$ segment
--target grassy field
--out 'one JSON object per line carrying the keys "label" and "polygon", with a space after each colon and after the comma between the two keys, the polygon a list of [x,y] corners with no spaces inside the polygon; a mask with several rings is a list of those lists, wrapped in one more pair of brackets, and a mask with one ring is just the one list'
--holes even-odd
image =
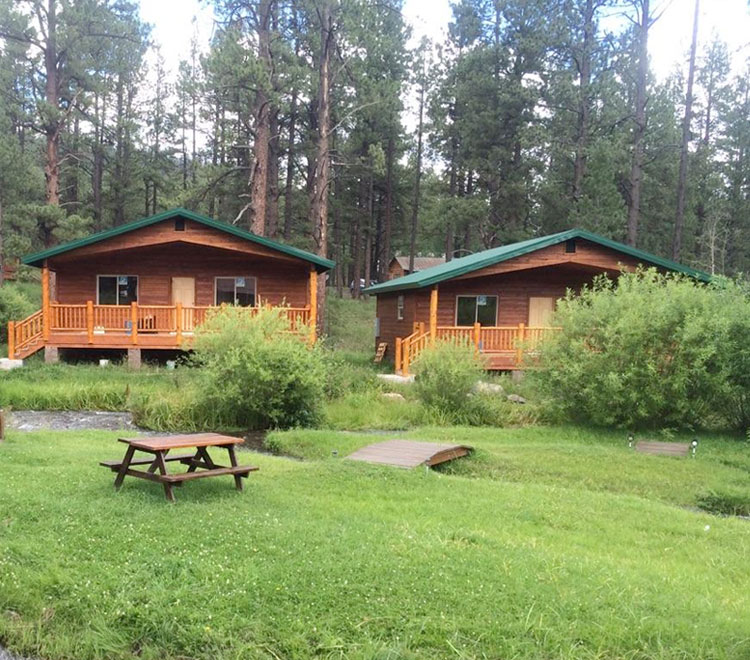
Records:
{"label": "grassy field", "polygon": [[703,437],[700,457],[694,460],[634,455],[617,435],[574,429],[471,430],[454,428],[417,430],[410,437],[462,441],[477,446],[477,454],[448,471],[403,471],[364,465],[332,457],[383,437],[319,431],[273,433],[269,444],[308,460],[242,453],[241,460],[262,467],[249,480],[244,495],[233,492],[230,479],[194,482],[177,491],[178,503],[170,506],[152,483],[127,481],[119,494],[112,493],[112,474],[95,465],[98,459],[119,457],[121,450],[111,433],[12,433],[0,450],[0,641],[21,652],[55,660],[65,658],[359,658],[363,659],[468,658],[747,658],[750,654],[750,522],[687,510],[701,490],[723,484],[747,484],[750,465],[745,445],[727,439]]}

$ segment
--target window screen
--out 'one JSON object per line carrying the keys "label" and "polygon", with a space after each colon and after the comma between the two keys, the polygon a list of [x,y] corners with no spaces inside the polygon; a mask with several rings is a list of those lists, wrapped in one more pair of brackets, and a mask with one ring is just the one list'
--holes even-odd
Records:
{"label": "window screen", "polygon": [[477,322],[484,326],[495,326],[497,321],[498,300],[497,296],[478,295],[476,296],[458,296],[456,310],[456,325],[461,326],[470,326]]}
{"label": "window screen", "polygon": [[98,304],[107,305],[128,305],[137,301],[138,280],[137,276],[117,275],[113,276],[98,276]]}
{"label": "window screen", "polygon": [[404,320],[404,295],[399,295],[397,299],[397,320]]}
{"label": "window screen", "polygon": [[217,305],[225,304],[241,306],[255,306],[255,297],[256,279],[253,277],[217,277],[216,280],[215,300]]}

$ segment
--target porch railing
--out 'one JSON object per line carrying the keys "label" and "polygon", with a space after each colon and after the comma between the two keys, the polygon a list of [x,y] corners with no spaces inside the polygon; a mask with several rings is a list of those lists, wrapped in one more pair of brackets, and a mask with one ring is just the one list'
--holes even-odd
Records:
{"label": "porch railing", "polygon": [[[90,301],[84,304],[49,303],[47,328],[43,309],[21,321],[9,323],[8,357],[26,357],[33,347],[40,347],[51,333],[76,333],[85,334],[87,343],[96,345],[96,337],[100,335],[120,335],[127,338],[127,342],[137,345],[139,334],[160,335],[170,335],[175,337],[175,345],[179,345],[184,335],[189,335],[204,322],[211,311],[221,309],[215,306],[143,305],[136,303],[129,305],[97,305]],[[287,317],[292,332],[306,331],[311,323],[311,309],[309,305],[304,307],[275,307]],[[257,314],[259,307],[244,308],[248,314]]]}
{"label": "porch railing", "polygon": [[[465,341],[474,345],[478,351],[484,354],[497,354],[507,356],[510,364],[516,367],[522,366],[524,353],[533,353],[545,339],[561,329],[556,327],[528,326],[521,324],[514,326],[483,326],[476,324],[472,326],[436,326],[435,338],[439,340]],[[433,339],[423,323],[415,325],[414,333],[402,339],[396,338],[395,355],[396,370],[403,375],[408,375],[411,366],[419,354]]]}

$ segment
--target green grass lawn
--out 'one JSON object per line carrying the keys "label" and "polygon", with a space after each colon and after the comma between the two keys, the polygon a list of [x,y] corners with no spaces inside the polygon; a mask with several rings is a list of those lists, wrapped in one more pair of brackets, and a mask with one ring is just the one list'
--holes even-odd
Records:
{"label": "green grass lawn", "polygon": [[113,475],[95,462],[122,455],[113,433],[10,433],[0,452],[0,642],[16,650],[54,660],[65,658],[366,658],[370,659],[459,658],[746,658],[750,656],[750,522],[687,510],[698,491],[725,483],[747,484],[750,465],[746,445],[728,439],[704,437],[696,460],[634,455],[617,435],[570,428],[501,430],[418,429],[407,436],[466,442],[477,447],[477,454],[444,471],[408,471],[370,466],[330,456],[334,448],[341,454],[384,436],[318,431],[274,433],[270,445],[307,458],[303,460],[243,453],[240,460],[261,466],[238,495],[229,478],[194,482],[177,491],[178,503],[169,506],[157,485],[128,479],[119,495],[112,491]]}

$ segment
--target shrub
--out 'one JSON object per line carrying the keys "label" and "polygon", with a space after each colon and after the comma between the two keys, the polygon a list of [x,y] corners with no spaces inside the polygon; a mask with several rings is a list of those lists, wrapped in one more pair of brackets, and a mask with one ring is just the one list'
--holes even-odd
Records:
{"label": "shrub", "polygon": [[472,344],[446,340],[436,342],[434,346],[425,348],[418,356],[414,363],[415,383],[415,390],[421,401],[427,406],[448,414],[455,414],[465,409],[467,405],[468,395],[483,373],[484,364]]}
{"label": "shrub", "polygon": [[719,422],[738,428],[748,423],[748,394],[750,358],[750,305],[746,293],[740,286],[730,282],[704,285],[687,278],[647,270],[620,276],[616,283],[601,277],[578,295],[569,294],[558,306],[554,321],[563,331],[542,346],[540,360],[543,370],[540,380],[543,389],[567,417],[597,424],[632,428],[653,427],[696,427]]}
{"label": "shrub", "polygon": [[237,425],[253,428],[308,426],[316,424],[321,418],[326,373],[321,349],[309,346],[299,335],[289,332],[286,318],[276,310],[264,309],[253,315],[240,308],[227,308],[210,316],[195,335],[193,363],[201,369],[200,387],[208,402],[215,407],[221,419],[233,419]]}
{"label": "shrub", "polygon": [[35,311],[38,307],[15,286],[11,285],[3,285],[0,289],[0,339],[4,341],[7,340],[7,325],[9,321],[16,321],[24,319]]}
{"label": "shrub", "polygon": [[742,516],[750,516],[750,495],[742,492],[712,492],[699,496],[697,501],[698,507],[707,512],[723,515]]}

